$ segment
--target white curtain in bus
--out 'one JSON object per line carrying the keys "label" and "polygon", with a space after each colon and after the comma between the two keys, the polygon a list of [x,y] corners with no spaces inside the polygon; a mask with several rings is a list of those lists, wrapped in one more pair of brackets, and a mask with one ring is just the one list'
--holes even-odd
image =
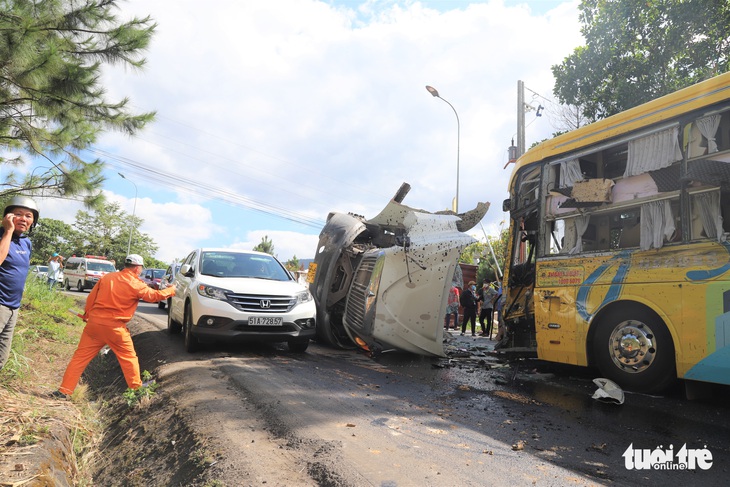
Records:
{"label": "white curtain in bus", "polygon": [[722,117],[718,114],[704,117],[696,120],[696,124],[702,136],[706,138],[708,142],[708,153],[718,152],[718,148],[715,137]]}
{"label": "white curtain in bus", "polygon": [[577,254],[582,252],[582,237],[588,227],[590,216],[586,215],[582,215],[574,218],[575,240],[575,246],[567,253],[571,254]]}
{"label": "white curtain in bus", "polygon": [[706,237],[714,239],[717,238],[718,242],[723,242],[726,238],[723,229],[723,221],[720,210],[720,193],[716,191],[699,194],[694,196],[695,202],[698,205],[700,217]]}
{"label": "white curtain in bus", "polygon": [[676,229],[669,199],[645,203],[641,207],[641,222],[640,245],[641,250],[647,250],[651,248],[660,249],[663,245],[664,239],[670,239]]}
{"label": "white curtain in bus", "polygon": [[678,137],[678,127],[672,127],[635,140],[629,141],[628,146],[627,164],[624,177],[633,176],[670,166],[674,162],[679,161],[682,157]]}
{"label": "white curtain in bus", "polygon": [[560,177],[559,188],[565,188],[573,186],[575,182],[583,180],[583,176],[578,159],[576,158],[560,162]]}

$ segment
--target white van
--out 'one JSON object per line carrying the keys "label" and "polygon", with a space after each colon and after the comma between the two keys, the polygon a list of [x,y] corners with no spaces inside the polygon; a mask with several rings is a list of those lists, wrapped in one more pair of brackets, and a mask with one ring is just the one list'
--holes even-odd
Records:
{"label": "white van", "polygon": [[64,268],[64,275],[63,286],[67,291],[73,288],[80,292],[86,289],[91,289],[102,276],[108,273],[116,271],[114,263],[101,256],[86,255],[82,257],[71,257],[67,259]]}

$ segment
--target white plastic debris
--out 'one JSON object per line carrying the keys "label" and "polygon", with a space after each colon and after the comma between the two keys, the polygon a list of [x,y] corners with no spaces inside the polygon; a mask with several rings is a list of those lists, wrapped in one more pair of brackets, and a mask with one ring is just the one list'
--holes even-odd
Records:
{"label": "white plastic debris", "polygon": [[598,386],[598,388],[591,398],[606,402],[618,404],[623,404],[624,400],[624,391],[614,382],[605,378],[597,378],[592,381]]}

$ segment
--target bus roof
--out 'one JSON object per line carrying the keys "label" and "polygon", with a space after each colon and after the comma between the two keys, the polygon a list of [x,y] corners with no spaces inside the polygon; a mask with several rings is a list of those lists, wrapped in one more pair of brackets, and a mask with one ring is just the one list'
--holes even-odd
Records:
{"label": "bus roof", "polygon": [[637,130],[721,101],[730,98],[730,72],[728,72],[661,97],[612,116],[595,122],[572,131],[542,142],[522,155],[516,162],[510,180],[510,188],[512,187],[516,173],[520,168],[542,160],[556,156]]}

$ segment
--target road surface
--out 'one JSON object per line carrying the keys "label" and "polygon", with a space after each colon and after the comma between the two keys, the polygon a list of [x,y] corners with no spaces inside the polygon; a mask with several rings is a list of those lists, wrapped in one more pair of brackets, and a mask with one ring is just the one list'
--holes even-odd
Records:
{"label": "road surface", "polygon": [[[687,401],[676,393],[663,397],[627,393],[624,405],[607,404],[590,398],[596,389],[589,370],[552,367],[538,361],[503,363],[488,354],[494,343],[484,338],[456,337],[452,346],[465,350],[449,360],[386,352],[374,360],[356,351],[336,350],[313,343],[305,354],[288,353],[285,346],[258,344],[208,346],[195,355],[184,352],[181,335],[171,336],[166,333],[166,311],[142,302],[136,314],[151,323],[142,333],[159,343],[160,384],[175,392],[181,408],[187,408],[198,432],[218,440],[225,454],[217,468],[228,485],[370,485],[374,486],[653,485],[727,485],[730,447],[730,416],[726,390],[710,401]],[[694,460],[690,468],[680,469],[687,459]],[[653,468],[663,462],[665,470]]]}

